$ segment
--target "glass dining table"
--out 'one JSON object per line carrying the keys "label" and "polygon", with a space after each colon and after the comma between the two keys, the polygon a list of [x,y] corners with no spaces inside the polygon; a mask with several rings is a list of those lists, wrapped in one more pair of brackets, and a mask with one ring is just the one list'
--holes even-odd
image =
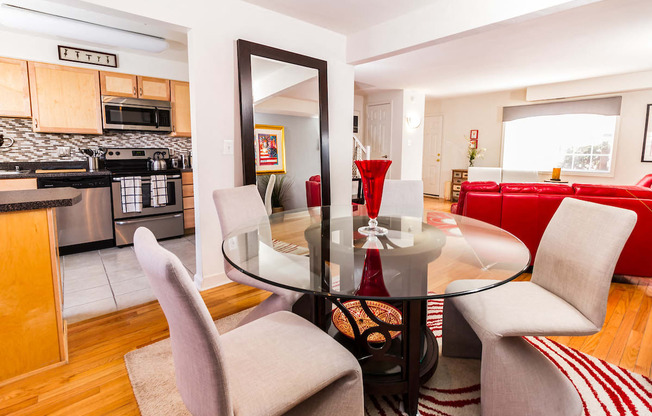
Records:
{"label": "glass dining table", "polygon": [[[411,415],[417,414],[419,387],[434,374],[439,356],[438,340],[427,325],[427,301],[489,290],[514,279],[526,270],[530,262],[529,249],[511,234],[497,227],[474,219],[442,212],[430,211],[422,218],[395,216],[378,217],[378,225],[387,229],[389,233],[379,236],[362,235],[358,230],[369,222],[364,206],[325,206],[283,212],[256,220],[224,237],[222,248],[225,258],[233,267],[257,280],[276,286],[305,294],[295,305],[294,310],[330,334],[357,357],[362,368],[366,393],[383,395],[398,394],[403,396],[404,410]],[[488,280],[473,290],[445,293],[447,284],[459,279]]]}

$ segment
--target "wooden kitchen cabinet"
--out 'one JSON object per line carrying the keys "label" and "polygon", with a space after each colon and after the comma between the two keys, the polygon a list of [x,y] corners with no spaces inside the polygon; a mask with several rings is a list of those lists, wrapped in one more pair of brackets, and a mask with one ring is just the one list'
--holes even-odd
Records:
{"label": "wooden kitchen cabinet", "polygon": [[137,76],[138,88],[138,94],[139,98],[148,99],[167,101],[170,101],[170,84],[169,80],[142,76]]}
{"label": "wooden kitchen cabinet", "polygon": [[102,134],[102,129],[99,72],[94,70],[33,62],[29,62],[28,66],[32,111],[32,117],[33,131],[38,132],[94,134]]}
{"label": "wooden kitchen cabinet", "polygon": [[189,84],[188,82],[176,81],[172,80],[170,83],[172,114],[172,136],[183,137],[191,137],[190,109],[190,99]]}
{"label": "wooden kitchen cabinet", "polygon": [[0,179],[0,191],[26,190],[31,189],[37,189],[37,178],[17,178],[15,179]]}
{"label": "wooden kitchen cabinet", "polygon": [[138,84],[136,75],[100,71],[100,82],[101,94],[104,95],[125,97],[138,98]]}
{"label": "wooden kitchen cabinet", "polygon": [[5,58],[0,58],[0,116],[5,117],[31,117],[31,112],[27,61]]}
{"label": "wooden kitchen cabinet", "polygon": [[193,178],[193,171],[187,172],[182,172],[182,183],[183,197],[184,219],[184,229],[189,230],[193,230],[195,227],[194,197]]}
{"label": "wooden kitchen cabinet", "polygon": [[0,351],[0,384],[16,378],[28,375],[64,364],[68,359],[66,332],[66,325],[62,317],[62,302],[60,265],[57,249],[57,234],[54,208],[0,213],[0,246],[9,248],[3,251],[0,267],[0,303],[3,307],[0,323]]}

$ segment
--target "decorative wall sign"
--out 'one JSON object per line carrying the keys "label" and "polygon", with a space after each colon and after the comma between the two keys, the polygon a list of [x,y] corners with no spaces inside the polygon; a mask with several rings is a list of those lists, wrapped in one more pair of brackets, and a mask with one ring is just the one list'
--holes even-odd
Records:
{"label": "decorative wall sign", "polygon": [[476,149],[478,148],[478,130],[471,130],[470,133],[470,142],[472,143],[472,147]]}
{"label": "decorative wall sign", "polygon": [[641,162],[652,162],[652,123],[650,119],[652,104],[647,105],[647,114],[645,126],[644,137],[643,142],[642,157]]}
{"label": "decorative wall sign", "polygon": [[256,124],[254,129],[255,137],[255,152],[256,174],[286,173],[285,162],[285,151],[284,126],[276,126]]}
{"label": "decorative wall sign", "polygon": [[59,60],[89,64],[110,67],[117,68],[117,55],[115,54],[94,51],[78,48],[58,45]]}

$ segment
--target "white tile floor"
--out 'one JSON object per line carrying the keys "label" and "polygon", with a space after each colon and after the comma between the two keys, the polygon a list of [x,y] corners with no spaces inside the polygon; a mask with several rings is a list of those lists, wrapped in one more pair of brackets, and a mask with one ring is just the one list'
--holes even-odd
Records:
{"label": "white tile floor", "polygon": [[[63,317],[70,323],[79,321],[154,300],[155,298],[147,280],[138,263],[133,246],[121,248],[111,248],[76,254],[62,256],[63,272],[63,290],[64,294]],[[177,255],[193,277],[196,271],[195,260],[195,235],[189,235],[169,240],[161,241],[161,245]]]}

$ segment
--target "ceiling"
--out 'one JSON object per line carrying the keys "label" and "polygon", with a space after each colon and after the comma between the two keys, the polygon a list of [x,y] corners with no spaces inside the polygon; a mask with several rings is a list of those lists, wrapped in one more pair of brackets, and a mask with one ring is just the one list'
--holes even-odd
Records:
{"label": "ceiling", "polygon": [[[356,91],[363,94],[379,90],[394,89],[411,89],[423,91],[430,97],[445,97],[514,89],[537,85],[648,70],[652,69],[652,0],[603,0],[557,12],[527,19],[519,19],[446,40],[391,57],[355,66]],[[353,2],[341,0],[245,0],[250,2],[344,34],[351,34],[442,0],[416,0],[405,2],[390,0],[360,0]]]}
{"label": "ceiling", "polygon": [[355,77],[359,89],[412,89],[424,91],[431,97],[442,97],[513,89],[536,85],[648,70],[652,68],[652,0],[608,0],[525,21],[502,26],[483,32],[385,59],[356,66]]}
{"label": "ceiling", "polygon": [[356,0],[352,1],[342,0],[245,0],[246,2],[254,4],[340,33],[348,35],[386,21],[403,14],[416,10],[441,0]]}

